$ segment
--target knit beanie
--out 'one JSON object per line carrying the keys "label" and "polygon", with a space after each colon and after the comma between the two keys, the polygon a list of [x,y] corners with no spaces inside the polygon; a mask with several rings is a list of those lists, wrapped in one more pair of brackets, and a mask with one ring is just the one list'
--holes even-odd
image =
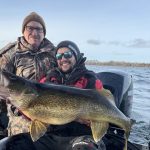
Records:
{"label": "knit beanie", "polygon": [[80,56],[80,51],[78,47],[74,42],[70,41],[66,41],[68,40],[64,41],[63,41],[58,44],[56,48],[56,52],[57,54],[57,50],[60,48],[66,47],[70,49],[73,53],[77,61],[79,60]]}
{"label": "knit beanie", "polygon": [[22,34],[24,32],[25,28],[25,27],[30,21],[34,21],[38,22],[43,26],[44,34],[45,36],[46,34],[46,28],[45,23],[42,17],[35,12],[30,13],[28,16],[25,17],[25,18],[22,25]]}

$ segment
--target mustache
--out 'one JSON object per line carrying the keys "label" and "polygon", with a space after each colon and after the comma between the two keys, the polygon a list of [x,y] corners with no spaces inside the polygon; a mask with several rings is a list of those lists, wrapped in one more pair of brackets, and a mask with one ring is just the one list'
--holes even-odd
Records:
{"label": "mustache", "polygon": [[65,63],[71,64],[71,61],[67,60],[63,60],[65,61],[61,61],[60,64],[60,65],[64,65],[62,64]]}
{"label": "mustache", "polygon": [[31,35],[30,38],[36,39],[40,39],[40,36],[38,35]]}

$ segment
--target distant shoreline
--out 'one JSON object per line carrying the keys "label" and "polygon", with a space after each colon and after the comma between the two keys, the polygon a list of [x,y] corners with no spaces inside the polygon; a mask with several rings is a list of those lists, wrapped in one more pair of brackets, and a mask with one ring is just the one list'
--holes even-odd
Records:
{"label": "distant shoreline", "polygon": [[150,67],[150,64],[148,63],[134,63],[121,61],[119,62],[115,61],[101,62],[97,60],[87,60],[86,63],[86,65],[90,65],[105,66],[116,66],[131,67]]}

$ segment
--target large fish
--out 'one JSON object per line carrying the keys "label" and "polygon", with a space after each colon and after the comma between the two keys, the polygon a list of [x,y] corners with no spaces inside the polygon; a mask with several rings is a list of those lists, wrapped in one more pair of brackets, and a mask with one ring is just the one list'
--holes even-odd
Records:
{"label": "large fish", "polygon": [[102,138],[106,132],[108,128],[109,123],[115,124],[125,130],[126,139],[128,138],[131,127],[131,123],[130,119],[125,116],[110,100],[112,95],[107,94],[103,91],[98,91],[94,89],[82,89],[61,85],[49,84],[45,84],[32,81],[17,76],[6,71],[0,71],[2,77],[3,84],[1,81],[0,92],[0,96],[6,99],[9,99],[11,103],[17,107],[24,115],[31,119],[31,123],[30,132],[32,140],[35,141],[37,140],[46,132],[48,124],[52,124],[57,125],[65,124],[78,119],[83,120],[90,120],[91,124],[90,123],[93,137],[96,142]]}

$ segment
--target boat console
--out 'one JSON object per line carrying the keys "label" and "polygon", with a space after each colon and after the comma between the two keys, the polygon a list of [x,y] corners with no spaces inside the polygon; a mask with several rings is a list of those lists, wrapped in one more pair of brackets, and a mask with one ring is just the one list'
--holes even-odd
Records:
{"label": "boat console", "polygon": [[132,76],[124,72],[112,70],[113,71],[106,71],[97,73],[98,78],[102,81],[104,88],[105,88],[111,91],[114,96],[116,105],[120,111],[121,110],[127,117],[131,117],[131,113],[133,97],[133,85]]}

